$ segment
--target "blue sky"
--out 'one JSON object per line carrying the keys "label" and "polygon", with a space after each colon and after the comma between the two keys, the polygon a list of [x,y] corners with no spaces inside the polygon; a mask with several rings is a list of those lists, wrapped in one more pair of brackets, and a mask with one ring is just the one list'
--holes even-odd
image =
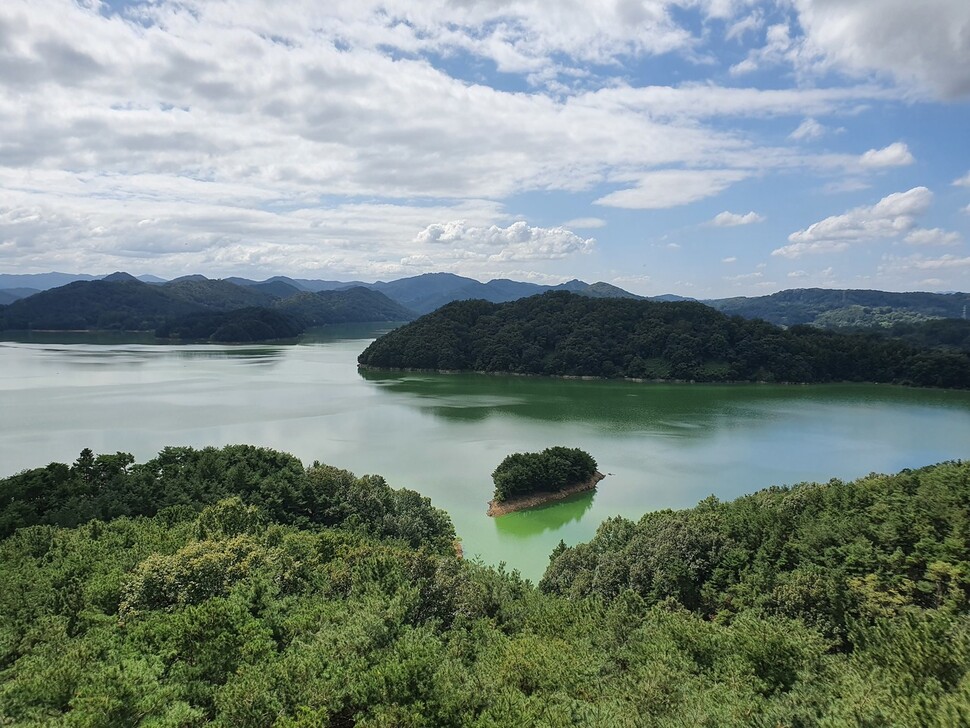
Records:
{"label": "blue sky", "polygon": [[383,280],[435,271],[553,283],[572,278],[603,280],[642,294],[676,293],[700,297],[751,295],[808,286],[947,291],[970,289],[970,7],[966,0],[595,0],[401,0],[268,3],[244,0],[160,0],[144,3],[49,0],[5,0],[0,6],[0,273],[67,272],[266,277],[277,274],[311,278]]}

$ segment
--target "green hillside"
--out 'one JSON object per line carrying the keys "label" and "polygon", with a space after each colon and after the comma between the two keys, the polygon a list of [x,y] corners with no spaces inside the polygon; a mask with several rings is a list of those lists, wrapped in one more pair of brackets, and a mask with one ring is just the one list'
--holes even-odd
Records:
{"label": "green hillside", "polygon": [[359,356],[359,363],[367,367],[498,372],[527,374],[711,381],[829,382],[836,381],[896,382],[923,386],[970,387],[970,358],[966,354],[920,349],[900,341],[862,335],[838,334],[804,326],[786,330],[761,321],[729,317],[697,302],[659,302],[613,298],[599,299],[562,292],[554,292],[503,304],[474,301],[453,303],[377,339]]}
{"label": "green hillside", "polygon": [[362,287],[355,287],[347,289],[321,291],[313,293],[303,292],[289,297],[275,304],[276,309],[300,321],[307,327],[335,323],[378,322],[376,321],[409,321],[415,318],[414,312],[395,302],[382,293]]}
{"label": "green hillside", "polygon": [[18,726],[484,726],[877,726],[963,726],[970,714],[970,623],[967,616],[967,464],[954,463],[846,484],[775,489],[723,505],[710,500],[689,511],[648,515],[639,523],[608,521],[591,544],[556,550],[540,591],[513,573],[456,557],[449,518],[413,491],[393,490],[378,476],[359,476],[325,465],[304,466],[287,454],[245,446],[220,449],[167,448],[146,464],[134,464],[130,455],[82,453],[73,465],[53,463],[0,481],[0,722]]}

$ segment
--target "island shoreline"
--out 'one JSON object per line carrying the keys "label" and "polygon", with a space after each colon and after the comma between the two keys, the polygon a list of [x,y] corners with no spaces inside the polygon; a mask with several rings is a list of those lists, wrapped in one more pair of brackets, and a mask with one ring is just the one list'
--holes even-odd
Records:
{"label": "island shoreline", "polygon": [[568,486],[560,490],[538,492],[500,502],[493,500],[489,501],[487,515],[491,517],[496,517],[522,510],[534,508],[558,502],[569,498],[575,495],[595,489],[598,483],[606,477],[603,473],[596,471],[588,480]]}

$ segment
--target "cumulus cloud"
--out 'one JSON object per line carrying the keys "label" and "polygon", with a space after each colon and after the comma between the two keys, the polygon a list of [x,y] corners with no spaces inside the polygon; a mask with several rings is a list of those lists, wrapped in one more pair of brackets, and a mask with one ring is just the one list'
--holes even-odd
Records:
{"label": "cumulus cloud", "polygon": [[910,165],[916,161],[905,143],[895,142],[882,149],[871,149],[860,156],[860,163],[863,167],[876,169],[889,167]]}
{"label": "cumulus cloud", "polygon": [[970,170],[965,175],[953,181],[952,185],[957,186],[970,187]]}
{"label": "cumulus cloud", "polygon": [[679,206],[718,194],[733,183],[751,176],[745,170],[662,170],[645,174],[638,179],[636,187],[616,191],[595,200],[594,204],[613,207],[632,209],[659,209]]}
{"label": "cumulus cloud", "polygon": [[888,75],[922,94],[928,90],[945,99],[970,96],[970,4],[963,0],[927,0],[917,3],[905,0],[795,0],[799,23],[805,34],[803,55],[828,67],[859,74],[875,72]]}
{"label": "cumulus cloud", "polygon": [[[636,70],[652,56],[670,54],[693,65],[702,79],[722,36],[742,43],[764,34],[766,45],[748,58],[753,68],[776,62],[798,65],[827,51],[803,38],[795,21],[769,25],[779,14],[743,0],[669,0],[547,3],[536,0],[469,2],[462,0],[372,0],[265,4],[251,0],[158,0],[148,3],[48,0],[3,0],[0,7],[0,242],[5,266],[104,270],[135,264],[168,275],[192,271],[255,276],[261,271],[385,276],[438,264],[466,272],[512,270],[488,256],[558,255],[574,244],[549,232],[493,250],[416,244],[413,233],[443,220],[466,220],[467,229],[507,231],[514,220],[501,201],[530,193],[587,194],[603,206],[656,210],[710,197],[743,179],[772,170],[856,169],[860,160],[850,155],[810,155],[802,149],[770,145],[743,119],[781,119],[788,129],[800,118],[832,118],[865,103],[896,103],[897,91],[867,76],[849,86],[797,84],[792,88],[735,88],[701,80],[677,86],[633,86]],[[565,231],[601,226],[600,218],[580,218],[562,226]],[[497,82],[493,70],[517,76]]]}
{"label": "cumulus cloud", "polygon": [[913,245],[934,246],[950,246],[959,244],[962,238],[959,233],[952,231],[946,231],[939,228],[934,228],[930,229],[921,229],[913,230],[904,237],[905,242]]}
{"label": "cumulus cloud", "polygon": [[529,226],[525,221],[517,221],[504,228],[493,225],[486,227],[469,226],[464,219],[445,223],[433,223],[415,235],[414,242],[423,245],[447,246],[457,251],[491,261],[534,260],[555,260],[579,253],[589,253],[595,248],[596,242],[594,238],[582,238],[564,227],[546,228]]}
{"label": "cumulus cloud", "polygon": [[895,237],[912,231],[916,224],[916,218],[926,212],[932,201],[933,194],[926,187],[917,187],[904,192],[890,194],[872,206],[855,208],[844,214],[829,217],[789,236],[790,244],[774,250],[771,255],[793,258],[812,253],[840,252],[848,249],[849,244],[883,238]]}
{"label": "cumulus cloud", "polygon": [[725,264],[729,264],[733,263],[737,261],[737,259],[735,256],[726,257],[721,260],[721,262]]}
{"label": "cumulus cloud", "polygon": [[725,211],[716,215],[709,224],[719,227],[730,227],[748,225],[758,223],[764,221],[764,217],[752,211],[745,214],[739,214]]}

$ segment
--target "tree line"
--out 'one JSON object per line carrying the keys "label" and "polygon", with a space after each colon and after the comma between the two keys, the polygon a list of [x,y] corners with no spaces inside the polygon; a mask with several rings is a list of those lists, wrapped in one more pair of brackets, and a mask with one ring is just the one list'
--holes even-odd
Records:
{"label": "tree line", "polygon": [[588,298],[564,292],[554,292],[502,304],[474,301],[455,302],[380,337],[359,356],[359,363],[368,367],[496,372],[544,375],[614,377],[712,382],[733,381],[797,382],[802,383],[846,381],[889,383],[958,388],[970,387],[970,357],[966,353],[923,349],[902,341],[863,334],[842,334],[801,325],[786,329],[762,321],[730,317],[700,303]]}

